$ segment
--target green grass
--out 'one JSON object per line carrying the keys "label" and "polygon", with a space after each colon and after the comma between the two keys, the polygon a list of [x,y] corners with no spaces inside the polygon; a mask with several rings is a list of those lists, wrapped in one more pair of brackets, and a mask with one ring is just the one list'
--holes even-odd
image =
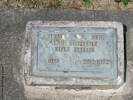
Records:
{"label": "green grass", "polygon": [[[124,5],[127,6],[130,0],[113,0],[116,2],[123,2]],[[92,1],[93,0],[83,0],[86,6],[87,6],[91,5]]]}
{"label": "green grass", "polygon": [[128,5],[129,0],[122,0],[122,1],[124,5]]}
{"label": "green grass", "polygon": [[[125,6],[128,5],[128,4],[130,0],[113,0],[116,2],[123,2],[123,3]],[[86,6],[87,6],[91,5],[92,1],[93,0],[83,0]]]}
{"label": "green grass", "polygon": [[[79,3],[78,0],[76,1],[74,1],[64,2],[68,0],[0,0],[0,7],[3,8],[1,7],[10,8],[60,8],[58,7],[63,8],[77,8],[75,9],[85,8],[93,6],[95,7],[95,2],[94,4],[93,0],[79,0]],[[126,6],[128,5],[130,0],[113,0],[118,3],[122,3]]]}
{"label": "green grass", "polygon": [[128,5],[128,4],[130,0],[114,0],[114,1],[119,3],[122,2],[123,2],[123,3],[125,6]]}
{"label": "green grass", "polygon": [[83,0],[83,1],[88,8],[91,4],[93,2],[90,0]]}
{"label": "green grass", "polygon": [[17,6],[17,7],[21,7],[24,8],[22,7],[35,8],[42,8],[47,7],[47,0],[23,0],[19,1],[21,0],[16,0],[17,3],[18,1]]}
{"label": "green grass", "polygon": [[[16,7],[25,8],[25,7],[28,8],[49,8],[47,7],[53,8],[57,8],[61,6],[61,0],[11,0],[13,1],[14,1]],[[51,4],[49,4],[49,1],[51,1]],[[10,4],[10,2],[6,2],[9,4]],[[9,0],[9,1],[10,1],[10,0]]]}
{"label": "green grass", "polygon": [[61,0],[53,0],[53,7],[56,8],[60,7],[61,5]]}

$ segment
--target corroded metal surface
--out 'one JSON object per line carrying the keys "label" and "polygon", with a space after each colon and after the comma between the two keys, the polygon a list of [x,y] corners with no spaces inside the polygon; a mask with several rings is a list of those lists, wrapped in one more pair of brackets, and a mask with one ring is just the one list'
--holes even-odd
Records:
{"label": "corroded metal surface", "polygon": [[[45,84],[54,85],[82,85],[80,86],[89,85],[103,85],[101,86],[108,85],[112,85],[116,86],[122,84],[124,79],[124,59],[123,29],[122,24],[115,22],[71,22],[63,21],[43,22],[35,21],[27,23],[27,39],[31,40],[31,45],[26,49],[28,49],[25,60],[29,57],[29,62],[25,62],[29,64],[28,74],[32,81],[31,84],[42,85],[47,85]],[[66,80],[62,79],[66,77]],[[57,81],[58,78],[61,81]]]}

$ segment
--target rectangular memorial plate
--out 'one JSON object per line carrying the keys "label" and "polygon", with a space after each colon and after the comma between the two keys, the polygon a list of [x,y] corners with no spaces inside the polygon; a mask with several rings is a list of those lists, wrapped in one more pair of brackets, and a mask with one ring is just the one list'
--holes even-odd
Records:
{"label": "rectangular memorial plate", "polygon": [[27,66],[26,67],[27,82],[30,84],[39,85],[71,85],[90,86],[97,85],[101,86],[108,85],[113,86],[117,86],[123,83],[124,75],[124,59],[123,28],[122,24],[117,22],[80,22],[58,21],[43,21],[45,22],[37,21],[27,23],[26,32],[27,36],[26,37],[26,53],[25,57]]}

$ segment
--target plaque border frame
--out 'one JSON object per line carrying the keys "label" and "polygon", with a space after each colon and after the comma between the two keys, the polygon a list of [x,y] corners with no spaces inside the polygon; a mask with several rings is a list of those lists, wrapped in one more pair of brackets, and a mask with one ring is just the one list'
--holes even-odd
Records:
{"label": "plaque border frame", "polygon": [[[123,27],[122,23],[118,22],[104,21],[29,21],[26,26],[24,50],[24,73],[25,83],[28,85],[46,86],[50,85],[59,87],[62,86],[75,86],[86,87],[103,88],[103,89],[110,88],[117,88],[121,86],[124,82],[125,65],[124,50],[124,34]],[[82,79],[73,77],[65,79],[65,80],[61,78],[53,77],[38,77],[31,75],[30,70],[31,66],[32,66],[31,62],[32,58],[31,54],[32,50],[32,34],[31,29],[35,26],[52,27],[88,27],[105,28],[115,28],[117,32],[117,43],[118,61],[118,73],[117,71],[118,76],[116,80],[112,80],[100,79],[102,80],[94,79]],[[62,81],[57,81],[60,80]]]}

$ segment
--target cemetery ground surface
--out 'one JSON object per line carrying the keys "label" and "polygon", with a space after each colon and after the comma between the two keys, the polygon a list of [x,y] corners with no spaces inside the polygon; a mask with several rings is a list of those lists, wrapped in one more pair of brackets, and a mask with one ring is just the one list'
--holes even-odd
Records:
{"label": "cemetery ground surface", "polygon": [[[0,100],[133,100],[133,52],[132,54],[133,48],[133,12],[131,11],[95,11],[68,9],[40,9],[42,10],[36,9],[11,9],[9,10],[5,9],[1,9],[0,12]],[[117,21],[123,23],[125,27],[124,33],[125,35],[125,44],[126,60],[125,58],[126,66],[126,73],[125,75],[126,79],[124,85],[122,85],[119,89],[113,90],[112,89],[106,90],[95,90],[83,89],[79,90],[71,89],[61,89],[47,88],[45,94],[41,94],[38,90],[38,95],[34,94],[34,90],[29,90],[29,92],[26,92],[22,82],[21,79],[22,69],[24,64],[23,64],[21,56],[23,55],[23,48],[25,36],[25,32],[26,24],[28,21],[32,21],[33,20],[37,20],[66,21]],[[109,92],[112,91],[114,92]]]}
{"label": "cemetery ground surface", "polygon": [[[0,8],[38,8],[42,9],[43,8],[71,8],[80,9],[97,10],[102,10],[106,9],[111,10],[128,10],[132,11],[133,9],[133,0],[0,0]],[[122,1],[124,2],[129,1],[128,5],[125,6],[122,2]],[[116,2],[114,1],[121,1],[120,3]]]}

